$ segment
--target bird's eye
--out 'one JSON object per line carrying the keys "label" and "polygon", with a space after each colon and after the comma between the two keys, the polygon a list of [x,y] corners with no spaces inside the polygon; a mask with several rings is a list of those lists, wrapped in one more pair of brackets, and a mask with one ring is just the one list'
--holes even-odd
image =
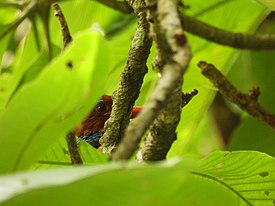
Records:
{"label": "bird's eye", "polygon": [[105,111],[106,111],[106,107],[104,106],[98,106],[97,109],[97,111],[101,113]]}

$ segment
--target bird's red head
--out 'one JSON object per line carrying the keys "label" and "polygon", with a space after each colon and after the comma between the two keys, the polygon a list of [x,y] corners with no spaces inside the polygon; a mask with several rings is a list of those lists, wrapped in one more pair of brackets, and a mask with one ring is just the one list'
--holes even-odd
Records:
{"label": "bird's red head", "polygon": [[[94,109],[92,111],[88,117],[82,122],[81,126],[76,129],[75,131],[75,135],[79,137],[88,133],[91,132],[95,133],[96,132],[104,132],[104,126],[105,122],[109,119],[111,113],[112,107],[112,100],[111,96],[104,95],[101,98]],[[137,116],[140,111],[141,111],[142,107],[133,107],[131,118],[133,118]]]}

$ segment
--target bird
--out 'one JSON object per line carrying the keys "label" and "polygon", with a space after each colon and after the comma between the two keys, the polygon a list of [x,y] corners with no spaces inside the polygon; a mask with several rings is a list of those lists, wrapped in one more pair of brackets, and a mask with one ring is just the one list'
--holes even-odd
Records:
{"label": "bird", "polygon": [[[83,122],[75,129],[75,134],[78,138],[78,144],[80,141],[84,141],[88,143],[92,146],[97,149],[101,146],[99,142],[100,138],[103,136],[104,132],[104,126],[105,122],[109,119],[112,109],[112,97],[107,95],[103,95],[99,100],[97,104]],[[129,118],[133,118],[137,116],[142,109],[142,107],[138,106],[134,106],[132,110],[131,117]]]}

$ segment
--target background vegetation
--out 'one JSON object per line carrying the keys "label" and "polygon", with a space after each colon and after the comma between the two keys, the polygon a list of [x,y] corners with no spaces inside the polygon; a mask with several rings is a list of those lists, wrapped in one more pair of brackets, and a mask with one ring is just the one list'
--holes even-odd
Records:
{"label": "background vegetation", "polygon": [[[124,14],[96,1],[83,0],[58,2],[65,16],[73,41],[64,52],[60,25],[49,2],[45,1],[21,1],[1,0],[0,5],[0,54],[1,58],[0,91],[0,205],[77,205],[216,205],[275,205],[275,137],[274,130],[262,122],[254,119],[221,96],[216,96],[217,90],[210,81],[201,74],[197,64],[202,60],[214,64],[241,91],[246,92],[253,86],[258,85],[262,91],[258,101],[266,110],[275,113],[274,96],[275,60],[273,51],[258,51],[242,50],[217,44],[186,32],[193,58],[184,77],[183,92],[189,92],[195,88],[200,92],[182,110],[180,123],[177,128],[177,139],[173,144],[165,160],[157,163],[139,164],[134,161],[124,162],[109,162],[107,156],[83,142],[79,146],[82,159],[86,166],[72,166],[65,135],[72,129],[86,116],[102,94],[112,94],[118,87],[120,74],[123,70],[137,23],[135,13]],[[255,1],[249,0],[185,0],[181,12],[207,23],[227,31],[251,34],[274,33],[274,15],[271,11],[275,9],[275,2],[268,0]],[[156,53],[153,45],[147,64],[148,70],[136,105],[144,105],[150,96],[158,80],[158,75],[150,66]]]}

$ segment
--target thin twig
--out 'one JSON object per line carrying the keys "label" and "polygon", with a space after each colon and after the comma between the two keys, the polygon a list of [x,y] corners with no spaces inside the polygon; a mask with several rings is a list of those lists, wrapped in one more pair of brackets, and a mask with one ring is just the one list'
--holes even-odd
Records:
{"label": "thin twig", "polygon": [[[159,53],[160,60],[165,59],[163,66],[163,68],[159,68],[162,74],[152,95],[145,107],[136,119],[134,119],[127,129],[125,135],[118,148],[112,156],[112,160],[118,161],[119,160],[128,160],[136,150],[141,139],[145,132],[158,115],[162,108],[167,107],[169,111],[162,112],[171,115],[170,111],[175,105],[179,106],[175,109],[179,111],[173,111],[172,122],[176,122],[176,124],[169,128],[169,132],[171,132],[167,138],[167,140],[161,149],[162,154],[161,157],[154,157],[151,159],[163,159],[165,156],[175,138],[175,128],[179,119],[181,100],[181,92],[182,76],[188,65],[190,58],[190,51],[179,20],[177,8],[177,0],[173,0],[169,1],[165,0],[154,1],[148,1],[147,7],[154,13],[156,13],[155,9],[158,8],[157,12],[159,16],[153,14],[153,19],[149,18],[149,22],[153,20],[153,25],[155,34],[154,37],[159,49],[163,53]],[[170,98],[177,101],[175,102],[169,102],[172,105],[165,105]],[[156,147],[149,151],[157,156],[158,156],[154,149],[159,149]],[[168,123],[164,119],[165,124]]]}
{"label": "thin twig", "polygon": [[63,50],[67,47],[72,40],[72,37],[71,37],[69,29],[65,18],[61,9],[57,3],[55,3],[54,5],[53,3],[54,14],[57,18],[60,24],[62,33],[63,41]]}
{"label": "thin twig", "polygon": [[77,143],[76,141],[74,132],[72,132],[74,131],[70,132],[66,135],[66,139],[67,143],[70,156],[71,162],[73,164],[83,164],[83,162],[79,153]]}
{"label": "thin twig", "polygon": [[275,129],[275,115],[265,110],[258,102],[258,96],[260,95],[260,91],[258,87],[252,88],[248,94],[246,94],[242,93],[235,88],[235,86],[230,83],[223,74],[212,65],[202,61],[197,65],[202,69],[202,74],[210,80],[219,90],[222,94],[228,98],[231,102],[235,103],[235,104],[255,118],[265,123],[274,129]]}
{"label": "thin twig", "polygon": [[182,23],[186,31],[203,38],[216,43],[229,46],[236,48],[242,49],[259,50],[275,50],[275,35],[270,35],[266,34],[262,35],[252,35],[241,33],[237,33],[226,31],[202,22],[195,18],[189,16],[183,13],[181,16]]}
{"label": "thin twig", "polygon": [[149,25],[146,19],[146,15],[145,11],[138,12],[140,7],[144,7],[144,1],[137,0],[135,1],[129,1],[130,5],[134,8],[137,13],[138,23],[137,29],[131,45],[127,59],[127,62],[122,73],[120,77],[120,84],[118,89],[113,98],[112,112],[110,117],[104,126],[106,130],[103,136],[100,140],[100,142],[103,147],[103,152],[110,156],[112,151],[117,145],[120,141],[124,133],[126,127],[128,126],[130,114],[135,101],[138,97],[143,80],[144,76],[147,72],[147,68],[146,64],[150,51],[152,41],[148,34],[149,32]]}
{"label": "thin twig", "polygon": [[195,96],[198,94],[198,90],[197,89],[193,89],[191,92],[187,93],[182,93],[182,103],[181,107],[183,107],[187,105],[193,98]]}

